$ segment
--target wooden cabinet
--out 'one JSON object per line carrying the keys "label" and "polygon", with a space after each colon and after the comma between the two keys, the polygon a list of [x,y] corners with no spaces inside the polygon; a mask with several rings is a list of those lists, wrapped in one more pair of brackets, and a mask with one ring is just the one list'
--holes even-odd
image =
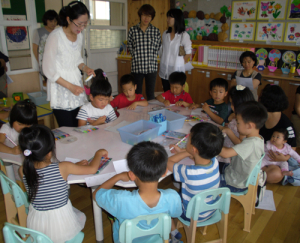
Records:
{"label": "wooden cabinet", "polygon": [[199,104],[203,103],[204,102],[208,99],[210,98],[209,89],[209,85],[210,79],[206,77],[206,72],[205,70],[197,69],[193,69],[192,72],[192,81],[190,86],[189,87],[189,91],[194,103]]}
{"label": "wooden cabinet", "polygon": [[288,98],[289,104],[288,109],[283,112],[283,113],[287,115],[288,118],[291,118],[292,112],[294,109],[295,100],[296,96],[296,91],[298,87],[299,85],[300,87],[300,82],[285,80],[286,81],[282,81],[281,86]]}

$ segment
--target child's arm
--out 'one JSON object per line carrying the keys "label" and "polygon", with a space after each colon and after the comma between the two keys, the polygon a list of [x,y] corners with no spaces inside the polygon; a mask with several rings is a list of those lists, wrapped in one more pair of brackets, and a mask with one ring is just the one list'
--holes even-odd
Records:
{"label": "child's arm", "polygon": [[189,106],[193,105],[193,103],[189,103],[184,101],[178,101],[174,104],[177,106],[191,107]]}
{"label": "child's arm", "polygon": [[2,133],[0,133],[0,152],[12,154],[18,155],[16,154],[21,154],[21,151],[19,146],[9,147],[4,144],[4,143],[6,139],[6,134]]}
{"label": "child's arm", "polygon": [[189,109],[195,109],[201,107],[199,106],[201,105],[197,104],[194,103],[190,105]]}
{"label": "child's arm", "polygon": [[144,106],[142,107],[148,106],[148,101],[146,100],[140,100],[142,101],[138,101],[134,102],[125,109],[128,109],[133,110],[137,107],[135,106]]}
{"label": "child's arm", "polygon": [[293,159],[294,158],[299,164],[300,162],[300,156],[297,152],[292,149],[290,149],[289,153]]}
{"label": "child's arm", "polygon": [[191,156],[191,154],[185,151],[186,152],[181,152],[174,155],[170,157],[169,157],[167,165],[168,170],[172,172],[173,172],[173,167],[175,163],[177,163],[183,159],[189,156]]}
{"label": "child's arm", "polygon": [[230,139],[234,145],[238,144],[242,142],[242,140],[236,136],[230,128],[226,127],[222,129],[222,132],[226,134],[227,134],[227,135]]}
{"label": "child's arm", "polygon": [[96,120],[89,120],[89,124],[93,126],[102,125],[100,124],[105,124],[106,118],[106,116],[102,116],[100,117]]}
{"label": "child's arm", "polygon": [[80,120],[79,118],[78,123],[78,127],[83,126],[84,126],[88,123],[87,122],[86,120]]}
{"label": "child's arm", "polygon": [[218,155],[224,158],[230,158],[235,156],[238,155],[236,151],[232,148],[223,147],[220,154]]}
{"label": "child's arm", "polygon": [[222,124],[224,121],[225,120],[211,111],[209,105],[205,102],[203,106],[202,107],[202,108],[212,120],[218,124]]}
{"label": "child's arm", "polygon": [[157,100],[163,103],[164,103],[165,106],[170,106],[170,101],[169,100],[165,100],[162,95],[158,95],[156,98]]}

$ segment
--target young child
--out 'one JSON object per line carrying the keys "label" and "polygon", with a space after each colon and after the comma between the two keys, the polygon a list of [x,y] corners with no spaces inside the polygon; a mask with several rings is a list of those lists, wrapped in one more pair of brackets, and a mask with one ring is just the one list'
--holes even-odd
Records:
{"label": "young child", "polygon": [[164,93],[156,97],[157,100],[161,102],[166,106],[170,106],[170,104],[175,104],[176,106],[189,107],[193,104],[193,102],[191,96],[186,92],[184,90],[185,85],[186,81],[186,76],[184,72],[172,72],[169,77],[170,89]]}
{"label": "young child", "polygon": [[43,233],[49,237],[53,242],[58,243],[64,242],[72,239],[84,228],[86,217],[83,213],[74,208],[68,198],[68,189],[67,178],[69,174],[81,175],[88,174],[92,174],[96,173],[101,161],[101,157],[107,157],[108,153],[103,149],[98,150],[89,165],[85,159],[75,164],[70,162],[51,163],[51,158],[55,157],[55,139],[53,134],[49,128],[41,125],[36,125],[29,128],[25,128],[21,131],[19,139],[20,148],[25,157],[23,164],[19,170],[20,175],[24,182],[28,195],[28,199],[30,203],[27,219],[27,227]]}
{"label": "young child", "polygon": [[112,91],[111,86],[107,78],[105,73],[100,69],[95,70],[96,77],[93,78],[93,81],[90,89],[90,93],[89,97],[91,101],[81,107],[76,118],[78,119],[78,127],[83,126],[88,124],[95,126],[103,124],[108,123],[117,119],[116,115],[113,108],[109,103]]}
{"label": "young child", "polygon": [[[124,220],[138,217],[136,216],[163,213],[167,213],[172,217],[179,217],[182,213],[180,197],[177,192],[171,189],[163,190],[158,188],[158,180],[167,173],[167,165],[168,157],[166,151],[161,145],[151,142],[142,142],[134,146],[133,146],[127,155],[127,161],[130,171],[121,173],[116,175],[104,183],[93,192],[93,197],[97,204],[118,219],[113,223],[113,236],[114,242],[119,242],[119,228]],[[125,181],[134,181],[138,188],[138,190],[129,191],[125,190],[116,190],[111,188],[120,180]],[[149,226],[144,222],[140,221],[139,225],[144,228],[152,228],[157,222],[151,222]],[[140,242],[141,238],[133,240],[133,242]]]}
{"label": "young child", "polygon": [[144,98],[142,94],[137,94],[135,93],[137,86],[134,79],[133,75],[129,74],[128,74],[121,76],[120,83],[123,92],[114,98],[110,103],[113,108],[121,109],[122,108],[127,107],[127,109],[133,110],[138,106],[146,106],[149,104],[148,103]]}
{"label": "young child", "polygon": [[[231,108],[233,112],[237,109],[238,106],[245,102],[250,101],[254,101],[254,98],[252,93],[249,88],[246,87],[241,85],[236,85],[238,86],[233,86],[229,91],[228,96],[229,94],[229,100],[231,104]],[[244,136],[239,134],[237,129],[237,125],[235,113],[233,113],[229,116],[231,117],[228,126],[224,127],[220,127],[223,133],[227,135],[224,139],[224,146],[227,147],[232,147],[237,144],[241,143],[242,139],[243,141]],[[219,162],[219,168],[221,172],[224,164],[225,163],[230,163],[231,158],[223,158],[219,156],[217,158]]]}
{"label": "young child", "polygon": [[220,187],[228,187],[233,192],[240,192],[246,190],[246,182],[250,174],[255,166],[259,161],[264,152],[264,139],[259,134],[259,130],[264,124],[268,117],[266,109],[263,105],[255,101],[248,101],[237,107],[236,112],[237,127],[239,134],[246,137],[241,143],[236,145],[231,148],[223,147],[220,156],[227,158],[231,158],[231,163],[224,166],[221,176]]}
{"label": "young child", "polygon": [[300,157],[298,153],[292,149],[292,148],[288,143],[287,145],[288,135],[288,131],[284,128],[277,128],[273,133],[271,140],[267,141],[265,145],[265,152],[266,154],[262,162],[262,163],[261,167],[263,171],[265,166],[266,167],[271,164],[279,166],[281,169],[283,176],[293,176],[293,172],[289,171],[289,167],[288,162],[282,162],[270,161],[268,154],[268,151],[279,152],[285,155],[289,155],[293,158],[299,163],[300,163]]}
{"label": "young child", "polygon": [[[213,121],[219,124],[222,124],[228,115],[228,107],[224,100],[227,95],[228,86],[228,82],[224,79],[220,78],[216,78],[210,82],[210,94],[212,98],[208,100],[203,104],[202,108]],[[196,104],[195,104],[190,107],[191,109],[200,107],[200,105]]]}
{"label": "young child", "polygon": [[[186,220],[191,221],[186,216],[185,217],[188,203],[193,196],[202,191],[219,187],[219,167],[217,159],[215,157],[219,154],[222,149],[224,138],[219,128],[211,123],[199,123],[194,126],[191,129],[187,144],[186,151],[177,153],[168,159],[168,168],[173,174],[175,181],[182,182],[181,191],[182,204],[183,212],[181,217]],[[195,165],[188,165],[178,164],[179,161],[188,156],[190,156],[195,160]],[[199,215],[198,221],[204,221],[211,217],[214,211],[209,211]],[[180,239],[176,235],[175,225],[172,225],[172,232],[171,234],[173,242],[177,242],[174,238]]]}

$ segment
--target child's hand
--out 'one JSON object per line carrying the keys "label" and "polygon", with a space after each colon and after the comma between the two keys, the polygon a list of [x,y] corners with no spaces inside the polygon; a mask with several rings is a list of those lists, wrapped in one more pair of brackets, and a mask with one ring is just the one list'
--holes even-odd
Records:
{"label": "child's hand", "polygon": [[82,160],[76,163],[78,165],[88,165],[88,161],[86,160]]}
{"label": "child's hand", "polygon": [[177,146],[177,145],[172,144],[170,145],[169,146],[171,153],[175,153],[174,154],[185,151],[185,149],[182,149]]}
{"label": "child's hand", "polygon": [[70,91],[76,96],[78,96],[85,91],[84,88],[76,85],[71,84],[73,85],[71,86]]}
{"label": "child's hand", "polygon": [[195,109],[199,107],[199,105],[194,103],[190,105],[189,109]]}
{"label": "child's hand", "polygon": [[182,106],[184,102],[185,101],[179,101],[174,104],[177,106]]}
{"label": "child's hand", "polygon": [[233,113],[229,115],[228,120],[229,122],[236,118],[235,113]]}
{"label": "child's hand", "polygon": [[135,109],[137,105],[137,103],[135,102],[133,103],[125,109],[131,110],[135,110]]}
{"label": "child's hand", "polygon": [[128,172],[123,172],[119,174],[118,174],[121,180],[125,182],[131,181],[130,180],[130,179],[128,175]]}
{"label": "child's hand", "polygon": [[22,153],[22,152],[19,146],[16,146],[12,148],[12,154],[13,154],[17,155]]}
{"label": "child's hand", "polygon": [[210,111],[210,109],[209,105],[205,102],[203,106],[202,105],[202,109],[206,112]]}
{"label": "child's hand", "polygon": [[166,100],[163,102],[165,106],[170,106],[170,101],[168,100]]}
{"label": "child's hand", "polygon": [[227,134],[228,134],[228,131],[231,130],[230,128],[226,127],[219,127],[222,132],[222,133]]}
{"label": "child's hand", "polygon": [[89,124],[94,126],[102,124],[104,124],[106,120],[106,116],[101,116],[103,117],[100,117],[96,120],[89,120]]}
{"label": "child's hand", "polygon": [[273,152],[275,151],[269,150],[269,156],[268,154],[269,160],[270,161],[274,161],[283,162],[288,160],[286,156],[284,154],[277,151]]}
{"label": "child's hand", "polygon": [[108,158],[108,151],[104,149],[98,149],[100,150],[96,151],[95,156],[97,155],[98,156],[105,157],[103,158]]}

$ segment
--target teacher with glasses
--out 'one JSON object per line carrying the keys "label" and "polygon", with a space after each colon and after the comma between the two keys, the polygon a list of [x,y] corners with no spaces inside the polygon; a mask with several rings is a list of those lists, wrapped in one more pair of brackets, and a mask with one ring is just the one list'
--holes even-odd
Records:
{"label": "teacher with glasses", "polygon": [[83,3],[77,1],[73,1],[61,9],[59,15],[58,23],[61,27],[58,28],[51,32],[46,42],[42,66],[44,74],[48,78],[47,89],[47,98],[50,102],[51,107],[56,118],[59,126],[77,127],[78,121],[77,123],[76,117],[80,107],[87,102],[86,95],[84,91],[80,70],[88,75],[95,75],[94,70],[85,65],[81,53],[83,38],[82,31],[88,24],[90,17],[89,11]]}

